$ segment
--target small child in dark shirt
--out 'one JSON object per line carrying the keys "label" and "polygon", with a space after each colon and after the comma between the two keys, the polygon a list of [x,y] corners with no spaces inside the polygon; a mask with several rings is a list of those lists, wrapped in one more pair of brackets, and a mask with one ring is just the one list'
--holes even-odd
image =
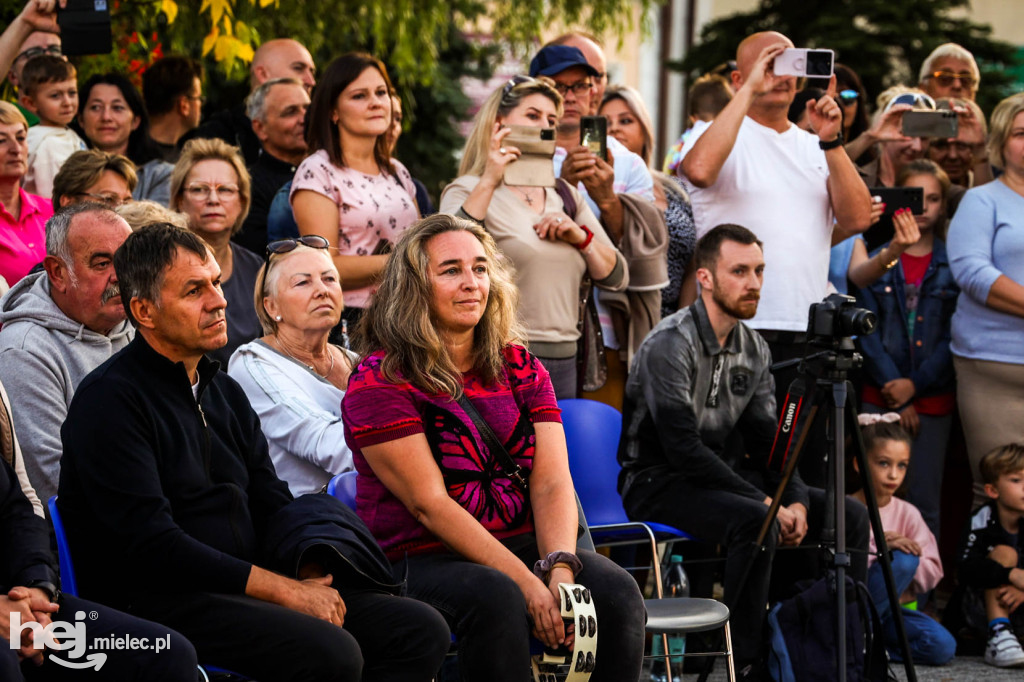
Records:
{"label": "small child in dark shirt", "polygon": [[983,612],[988,625],[988,641],[985,654],[986,663],[999,667],[1024,667],[1024,650],[1014,631],[1014,624],[1024,624],[1024,565],[1024,548],[1020,532],[1021,520],[1024,515],[1024,444],[1009,444],[985,455],[979,464],[986,494],[991,500],[972,514],[962,546],[958,570],[959,582],[965,587],[964,611],[968,624],[978,625]]}

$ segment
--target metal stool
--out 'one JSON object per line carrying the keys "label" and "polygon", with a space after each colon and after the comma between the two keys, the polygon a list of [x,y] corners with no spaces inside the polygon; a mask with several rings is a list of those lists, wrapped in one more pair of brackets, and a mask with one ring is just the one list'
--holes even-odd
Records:
{"label": "metal stool", "polygon": [[[648,618],[646,630],[654,635],[683,635],[708,631],[724,628],[725,651],[688,654],[683,656],[725,656],[727,661],[728,679],[732,682],[736,680],[729,622],[730,613],[728,607],[722,603],[712,599],[692,598],[645,599]],[[670,669],[668,672],[668,682],[673,682]]]}

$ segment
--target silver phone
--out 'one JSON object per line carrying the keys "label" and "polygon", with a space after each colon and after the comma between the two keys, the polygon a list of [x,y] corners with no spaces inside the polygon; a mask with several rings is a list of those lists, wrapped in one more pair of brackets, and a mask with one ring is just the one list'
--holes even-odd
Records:
{"label": "silver phone", "polygon": [[819,78],[828,78],[833,75],[834,61],[834,52],[828,49],[787,48],[774,59],[773,73],[778,76],[792,75],[793,76]]}

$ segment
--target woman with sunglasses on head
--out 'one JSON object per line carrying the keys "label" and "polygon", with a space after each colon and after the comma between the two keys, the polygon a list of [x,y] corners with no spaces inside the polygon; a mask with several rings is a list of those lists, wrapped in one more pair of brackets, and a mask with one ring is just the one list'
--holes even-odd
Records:
{"label": "woman with sunglasses on head", "polygon": [[[837,102],[841,105],[843,116],[843,139],[848,142],[856,139],[869,128],[869,120],[866,94],[860,78],[853,69],[843,64],[836,63],[834,67],[836,78]],[[870,147],[860,158],[853,157],[856,164],[864,165],[875,158],[874,148]]]}
{"label": "woman with sunglasses on head", "polygon": [[265,335],[238,348],[231,357],[227,372],[242,386],[259,418],[278,476],[287,483],[294,496],[322,491],[332,476],[352,468],[352,454],[345,442],[340,406],[357,355],[328,341],[330,332],[339,322],[344,303],[340,279],[323,237],[311,235],[273,242],[267,246],[267,259],[260,271],[254,291],[254,305]]}
{"label": "woman with sunglasses on head", "polygon": [[577,548],[578,521],[564,435],[554,391],[545,367],[521,344],[517,321],[517,294],[508,266],[490,235],[476,223],[441,213],[419,221],[401,239],[355,337],[364,358],[353,374],[341,409],[357,472],[357,508],[399,574],[406,576],[408,595],[439,608],[456,636],[461,680],[520,682],[528,677],[530,631],[549,647],[573,646],[573,632],[565,630],[559,610],[559,583],[580,583],[592,591],[600,632],[592,681],[634,682],[639,679],[644,645],[644,607],[636,582],[626,571],[594,552]]}
{"label": "woman with sunglasses on head", "polygon": [[318,80],[307,116],[306,140],[310,154],[297,169],[291,188],[290,200],[300,234],[323,236],[332,248],[332,255],[345,287],[348,304],[342,317],[354,322],[368,304],[391,248],[403,231],[419,217],[411,175],[400,162],[390,157],[388,141],[392,118],[391,84],[384,63],[366,53],[349,53],[335,60]]}
{"label": "woman with sunglasses on head", "polygon": [[221,270],[221,287],[227,304],[226,313],[228,344],[209,354],[225,371],[234,349],[262,335],[262,327],[253,303],[253,290],[264,259],[231,241],[231,237],[240,230],[249,208],[251,182],[238,148],[218,139],[193,139],[186,143],[172,173],[170,208],[188,216],[190,230],[202,238],[210,246]]}
{"label": "woman with sunglasses on head", "polygon": [[624,260],[576,188],[563,181],[561,187],[513,186],[504,183],[505,168],[519,158],[520,150],[505,141],[514,126],[553,128],[562,114],[562,100],[551,79],[517,76],[489,96],[478,113],[464,150],[458,177],[442,193],[439,211],[471,220],[485,227],[514,267],[521,298],[520,313],[531,350],[549,371],[558,399],[577,396],[577,343],[579,339],[579,289],[584,276],[589,276],[599,288],[622,291],[629,282]]}
{"label": "woman with sunglasses on head", "polygon": [[172,165],[162,159],[159,149],[149,135],[149,121],[142,97],[135,87],[124,75],[117,73],[95,74],[86,81],[79,94],[79,114],[72,127],[93,149],[125,156],[136,165],[137,182],[132,195],[136,199],[148,199],[169,206]]}

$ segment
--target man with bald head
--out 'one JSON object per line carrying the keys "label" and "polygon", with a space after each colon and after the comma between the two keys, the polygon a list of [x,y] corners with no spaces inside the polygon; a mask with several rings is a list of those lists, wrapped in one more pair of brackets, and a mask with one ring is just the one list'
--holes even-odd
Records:
{"label": "man with bald head", "polygon": [[0,302],[0,381],[18,402],[13,421],[21,443],[29,481],[44,501],[56,493],[62,450],[59,432],[78,384],[86,375],[128,344],[133,335],[120,300],[118,281],[113,265],[113,254],[132,231],[123,218],[99,203],[79,203],[63,208],[47,221],[45,271],[26,275]]}
{"label": "man with bald head", "polygon": [[[867,230],[870,219],[870,195],[842,145],[840,108],[834,99],[834,78],[828,94],[805,105],[814,134],[803,131],[788,121],[787,113],[797,91],[797,78],[773,74],[774,59],[794,43],[778,32],[761,32],[744,39],[737,50],[737,70],[730,74],[736,95],[712,122],[697,122],[684,148],[682,162],[677,170],[691,196],[698,238],[717,225],[729,223],[750,227],[764,243],[765,272],[760,304],[751,324],[768,342],[775,362],[803,356],[809,306],[825,297],[831,244],[840,238]],[[796,367],[790,373],[776,372],[776,393],[781,405]],[[824,482],[801,467],[805,480],[816,486]]]}
{"label": "man with bald head", "polygon": [[[299,42],[289,39],[274,39],[263,44],[256,50],[250,69],[250,76],[252,91],[271,79],[288,78],[297,79],[310,95],[315,84],[316,67],[308,50]],[[261,143],[246,112],[246,106],[244,102],[237,106],[217,113],[206,122],[181,138],[179,147],[192,138],[219,138],[241,149],[247,167],[252,170],[260,154]]]}

